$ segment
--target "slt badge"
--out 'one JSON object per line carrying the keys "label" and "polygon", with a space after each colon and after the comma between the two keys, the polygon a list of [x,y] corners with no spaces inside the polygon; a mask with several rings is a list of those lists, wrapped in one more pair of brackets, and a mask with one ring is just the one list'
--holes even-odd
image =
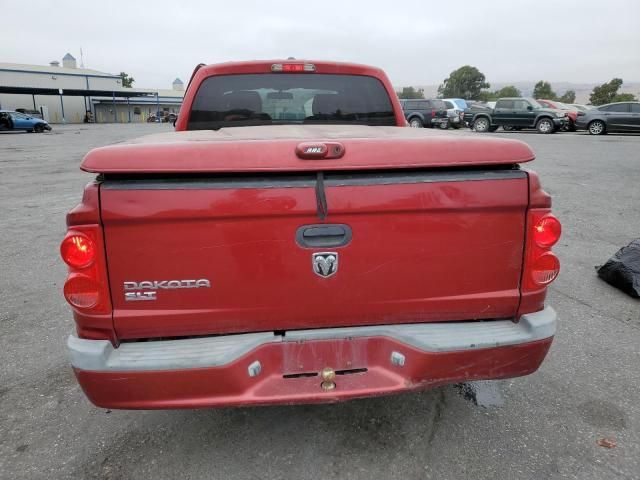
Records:
{"label": "slt badge", "polygon": [[336,274],[338,267],[338,252],[319,252],[312,254],[312,266],[314,273],[321,277],[326,278]]}

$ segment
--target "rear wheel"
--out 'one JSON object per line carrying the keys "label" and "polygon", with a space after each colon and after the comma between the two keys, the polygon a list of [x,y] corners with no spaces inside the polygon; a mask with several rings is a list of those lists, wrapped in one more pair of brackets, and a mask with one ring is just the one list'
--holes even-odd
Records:
{"label": "rear wheel", "polygon": [[547,117],[541,119],[537,122],[536,127],[537,131],[542,134],[547,134],[554,133],[555,129],[553,121],[549,118],[545,118]]}
{"label": "rear wheel", "polygon": [[448,129],[449,127],[449,122],[448,120],[445,122],[440,122],[439,125],[441,129]]}
{"label": "rear wheel", "polygon": [[421,120],[419,118],[415,117],[409,121],[409,123],[410,127],[415,128],[423,128],[423,124]]}
{"label": "rear wheel", "polygon": [[480,117],[475,120],[473,125],[473,129],[477,132],[483,133],[488,132],[490,128],[490,124],[488,118],[484,117]]}
{"label": "rear wheel", "polygon": [[592,135],[598,135],[605,134],[606,132],[606,125],[600,120],[594,120],[589,124],[588,129],[589,133]]}

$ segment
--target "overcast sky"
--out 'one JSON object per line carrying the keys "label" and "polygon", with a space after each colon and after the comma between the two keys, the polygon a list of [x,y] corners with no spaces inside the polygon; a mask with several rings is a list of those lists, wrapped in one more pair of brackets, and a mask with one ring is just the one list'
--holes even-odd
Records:
{"label": "overcast sky", "polygon": [[169,88],[174,78],[179,76],[186,84],[195,64],[239,60],[295,57],[317,59],[330,59],[371,64],[385,68],[395,86],[439,84],[454,69],[465,64],[475,65],[486,75],[489,82],[536,81],[604,82],[618,76],[627,82],[640,81],[640,0],[491,0],[483,2],[467,0],[429,1],[278,1],[111,0],[102,2],[66,0],[25,2],[1,0],[0,62],[47,64],[69,52],[80,60],[80,47],[83,47],[85,67],[112,73],[126,71],[136,79],[135,87]]}

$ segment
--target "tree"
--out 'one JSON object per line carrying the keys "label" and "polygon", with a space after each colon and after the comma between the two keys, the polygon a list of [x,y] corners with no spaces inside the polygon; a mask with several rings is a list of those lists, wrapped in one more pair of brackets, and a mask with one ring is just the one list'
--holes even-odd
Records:
{"label": "tree", "polygon": [[623,85],[623,80],[619,78],[615,78],[610,81],[594,88],[590,96],[590,103],[596,106],[605,104],[612,103],[616,97],[619,89]]}
{"label": "tree", "polygon": [[488,90],[482,90],[478,96],[477,100],[484,102],[495,101],[499,98],[496,96],[496,92],[492,92]]}
{"label": "tree", "polygon": [[475,100],[480,98],[482,90],[490,87],[490,84],[486,82],[485,75],[479,71],[476,67],[465,65],[451,72],[448,78],[439,86],[438,91],[439,96],[446,98],[461,98]]}
{"label": "tree", "polygon": [[398,98],[403,99],[421,99],[425,98],[424,95],[424,89],[420,88],[416,89],[411,86],[409,87],[403,87],[401,92],[397,92]]}
{"label": "tree", "polygon": [[512,85],[508,85],[495,92],[495,94],[497,98],[508,97],[521,97],[521,93],[519,89]]}
{"label": "tree", "polygon": [[510,97],[521,97],[521,92],[514,85],[509,85],[493,92],[486,90],[481,91],[478,99],[485,102],[498,100],[499,98]]}
{"label": "tree", "polygon": [[624,102],[637,101],[636,97],[633,94],[629,93],[620,93],[622,94],[618,94],[613,98],[612,102]]}
{"label": "tree", "polygon": [[575,102],[576,96],[576,95],[575,91],[571,90],[567,90],[563,95],[558,98],[558,101],[565,103],[571,104]]}
{"label": "tree", "polygon": [[557,98],[555,93],[552,89],[550,83],[544,81],[540,81],[535,84],[533,94],[534,99],[543,99],[554,100]]}
{"label": "tree", "polygon": [[119,76],[122,78],[122,86],[125,88],[132,88],[133,84],[135,81],[135,79],[127,74],[126,72],[120,72]]}

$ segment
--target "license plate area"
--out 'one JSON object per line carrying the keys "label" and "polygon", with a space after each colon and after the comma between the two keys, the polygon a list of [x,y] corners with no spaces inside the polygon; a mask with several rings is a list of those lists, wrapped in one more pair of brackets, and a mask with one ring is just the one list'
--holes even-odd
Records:
{"label": "license plate area", "polygon": [[346,375],[366,372],[369,364],[367,347],[370,339],[366,338],[354,338],[283,342],[283,352],[282,373],[284,378],[290,378],[311,377],[319,375],[319,372],[326,368],[330,368],[335,371],[336,375]]}

